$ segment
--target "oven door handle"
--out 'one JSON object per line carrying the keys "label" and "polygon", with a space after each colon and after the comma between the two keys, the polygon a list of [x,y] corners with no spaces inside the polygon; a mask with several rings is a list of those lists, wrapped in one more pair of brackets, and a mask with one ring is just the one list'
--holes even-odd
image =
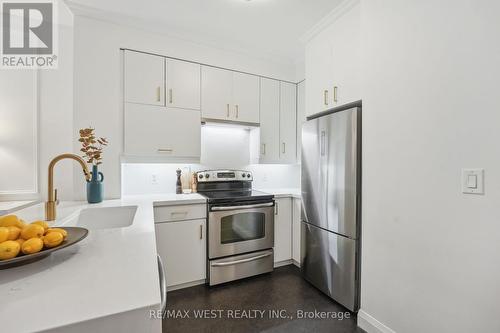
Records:
{"label": "oven door handle", "polygon": [[235,210],[248,209],[257,208],[270,207],[274,206],[274,202],[270,202],[270,203],[259,204],[251,205],[231,206],[219,206],[213,207],[212,206],[211,211],[224,211]]}
{"label": "oven door handle", "polygon": [[224,266],[228,266],[233,265],[244,263],[257,260],[263,258],[270,256],[274,253],[273,252],[269,252],[264,254],[253,257],[243,259],[234,261],[224,262],[217,263],[217,262],[211,264],[212,267]]}

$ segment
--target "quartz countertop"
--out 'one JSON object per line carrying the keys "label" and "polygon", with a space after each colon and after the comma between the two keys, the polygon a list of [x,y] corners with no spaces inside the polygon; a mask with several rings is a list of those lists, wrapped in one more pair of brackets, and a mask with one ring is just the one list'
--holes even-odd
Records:
{"label": "quartz countertop", "polygon": [[[66,226],[75,225],[81,210],[88,208],[131,206],[138,206],[131,226],[122,228],[104,229],[90,229],[88,237],[76,245],[56,252],[50,256],[39,261],[23,266],[0,270],[0,321],[4,332],[34,332],[43,331],[130,311],[144,309],[145,317],[150,309],[159,309],[161,300],[156,252],[153,206],[158,205],[205,203],[206,199],[198,194],[177,195],[173,194],[132,196],[91,205],[85,202],[62,202],[57,208],[58,219],[49,225]],[[19,217],[29,222],[44,218],[44,204],[40,203],[16,212]]]}
{"label": "quartz countertop", "polygon": [[301,192],[300,188],[257,188],[256,190],[268,193],[275,195],[276,198],[285,197],[291,197],[300,199],[301,197]]}
{"label": "quartz countertop", "polygon": [[39,201],[33,200],[29,200],[25,201],[1,201],[0,204],[0,216],[10,214],[18,210],[28,207],[37,203]]}

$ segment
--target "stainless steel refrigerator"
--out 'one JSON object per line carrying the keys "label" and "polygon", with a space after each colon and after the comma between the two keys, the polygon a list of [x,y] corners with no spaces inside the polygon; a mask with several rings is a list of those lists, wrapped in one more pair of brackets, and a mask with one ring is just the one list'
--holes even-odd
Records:
{"label": "stainless steel refrigerator", "polygon": [[301,269],[304,278],[333,299],[352,311],[357,311],[359,306],[360,267],[361,191],[361,101],[333,109],[307,121],[302,127],[302,167],[301,190],[302,194],[301,253]]}

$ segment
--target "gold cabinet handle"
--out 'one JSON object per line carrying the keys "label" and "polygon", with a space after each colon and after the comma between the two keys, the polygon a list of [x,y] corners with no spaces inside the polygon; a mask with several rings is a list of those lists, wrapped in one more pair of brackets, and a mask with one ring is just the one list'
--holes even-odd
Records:
{"label": "gold cabinet handle", "polygon": [[227,118],[231,117],[230,116],[230,104],[227,104]]}
{"label": "gold cabinet handle", "polygon": [[334,86],[333,90],[334,98],[334,102],[337,103],[338,101],[337,94],[338,96],[338,87],[336,86]]}
{"label": "gold cabinet handle", "polygon": [[328,106],[328,90],[324,90],[324,105],[327,106]]}
{"label": "gold cabinet handle", "polygon": [[203,225],[200,225],[200,240],[203,239]]}
{"label": "gold cabinet handle", "polygon": [[282,153],[285,154],[286,148],[286,144],[284,141],[282,144]]}
{"label": "gold cabinet handle", "polygon": [[235,105],[236,114],[236,118],[238,118],[239,114],[239,106],[237,105]]}
{"label": "gold cabinet handle", "polygon": [[156,94],[157,92],[157,102],[160,102],[161,100],[161,88],[159,85],[157,88]]}
{"label": "gold cabinet handle", "polygon": [[172,104],[173,102],[173,90],[171,89],[169,89],[169,104]]}
{"label": "gold cabinet handle", "polygon": [[262,145],[261,151],[262,155],[265,155],[266,153],[266,145],[264,142]]}
{"label": "gold cabinet handle", "polygon": [[279,214],[278,203],[279,202],[275,202],[275,215],[278,215]]}
{"label": "gold cabinet handle", "polygon": [[173,149],[165,148],[161,148],[157,149],[157,152],[160,153],[169,153],[173,152]]}

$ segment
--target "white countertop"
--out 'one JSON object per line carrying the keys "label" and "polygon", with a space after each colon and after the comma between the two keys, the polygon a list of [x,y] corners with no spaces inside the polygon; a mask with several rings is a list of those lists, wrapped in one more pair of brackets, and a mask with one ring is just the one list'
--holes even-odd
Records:
{"label": "white countertop", "polygon": [[291,197],[300,199],[301,197],[301,189],[299,188],[256,188],[256,190],[268,193],[275,195],[276,198],[285,197]]}
{"label": "white countertop", "polygon": [[[132,225],[124,228],[90,230],[88,237],[76,245],[56,252],[44,259],[24,266],[0,270],[0,320],[3,332],[33,332],[51,329],[133,310],[142,309],[146,312],[150,307],[158,309],[161,300],[156,252],[153,205],[200,203],[207,202],[200,194],[168,195],[128,196],[118,200],[108,200],[98,204],[90,205],[85,202],[62,202],[57,209],[58,219],[50,225],[71,225],[75,223],[80,211],[86,208],[110,207],[135,205],[138,207]],[[15,213],[28,222],[38,219],[43,219],[44,213],[43,202]]]}
{"label": "white countertop", "polygon": [[37,203],[38,201],[34,200],[30,200],[28,201],[0,201],[0,216],[10,214],[18,210],[28,207]]}

